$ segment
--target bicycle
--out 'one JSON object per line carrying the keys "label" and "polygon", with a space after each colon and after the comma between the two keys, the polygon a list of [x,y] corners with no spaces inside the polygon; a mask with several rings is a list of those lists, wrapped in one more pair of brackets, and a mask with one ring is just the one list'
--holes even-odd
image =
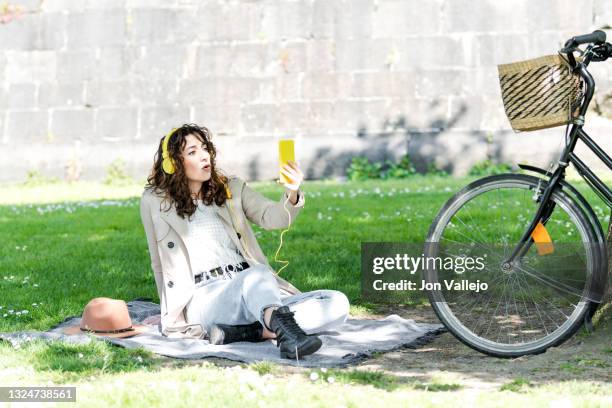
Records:
{"label": "bicycle", "polygon": [[579,139],[612,170],[612,160],[583,130],[584,118],[594,92],[595,81],[587,69],[590,62],[603,61],[612,56],[612,45],[606,42],[606,34],[602,30],[571,38],[559,52],[567,62],[573,74],[583,80],[578,105],[569,107],[570,115],[565,132],[565,146],[553,171],[519,163],[520,168],[535,175],[510,173],[485,177],[471,183],[458,192],[445,203],[430,226],[425,250],[427,258],[450,254],[456,259],[478,256],[485,261],[485,268],[461,275],[462,280],[486,282],[489,289],[480,292],[455,290],[447,285],[449,277],[454,283],[460,277],[456,271],[445,271],[440,265],[429,266],[423,270],[424,281],[437,286],[427,292],[436,315],[452,334],[471,348],[489,355],[506,358],[541,353],[566,341],[585,323],[589,323],[606,290],[608,264],[604,232],[592,207],[580,192],[565,180],[566,169],[571,164],[608,206],[612,208],[612,190],[595,175],[573,151]]}

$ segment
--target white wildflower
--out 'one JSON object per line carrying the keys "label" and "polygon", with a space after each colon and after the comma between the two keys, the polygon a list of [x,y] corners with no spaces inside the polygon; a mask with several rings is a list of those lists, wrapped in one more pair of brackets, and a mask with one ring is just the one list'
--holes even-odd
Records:
{"label": "white wildflower", "polygon": [[326,373],[327,372],[327,368],[323,367],[322,369],[321,367],[321,372]]}
{"label": "white wildflower", "polygon": [[335,382],[335,378],[332,376],[331,376],[327,378],[327,380],[329,384],[333,384]]}
{"label": "white wildflower", "polygon": [[319,377],[318,373],[314,372],[313,371],[310,375],[310,380],[315,381],[319,378]]}
{"label": "white wildflower", "polygon": [[82,359],[84,357],[83,353],[79,353],[78,356],[78,357]]}

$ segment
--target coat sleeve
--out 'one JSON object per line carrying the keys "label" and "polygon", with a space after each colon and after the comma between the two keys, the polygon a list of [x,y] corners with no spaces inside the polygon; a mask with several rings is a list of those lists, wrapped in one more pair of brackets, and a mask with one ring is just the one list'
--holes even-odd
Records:
{"label": "coat sleeve", "polygon": [[[294,206],[287,199],[289,194],[285,191],[280,200],[276,202],[267,198],[258,192],[249,187],[246,182],[240,180],[242,185],[241,194],[241,204],[247,218],[252,222],[267,230],[285,228],[293,222],[303,207],[305,202],[304,192],[299,191],[298,201]],[[288,212],[291,218],[289,219]]]}
{"label": "coat sleeve", "polygon": [[162,300],[161,288],[163,287],[163,282],[162,267],[160,257],[157,246],[157,239],[155,235],[155,231],[153,225],[151,209],[151,199],[145,191],[142,196],[140,202],[140,212],[141,220],[143,224],[147,240],[148,248],[151,260],[151,266],[154,273],[159,299]]}

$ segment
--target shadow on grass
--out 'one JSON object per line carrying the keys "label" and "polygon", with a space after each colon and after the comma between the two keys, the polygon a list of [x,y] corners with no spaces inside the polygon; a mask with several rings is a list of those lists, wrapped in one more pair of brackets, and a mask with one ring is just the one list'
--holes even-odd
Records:
{"label": "shadow on grass", "polygon": [[[142,348],[130,349],[119,347],[103,341],[93,341],[88,344],[73,344],[60,341],[45,342],[37,340],[20,345],[17,349],[18,359],[25,363],[29,363],[36,371],[57,374],[57,380],[61,382],[68,382],[78,380],[90,376],[96,376],[104,374],[123,373],[142,370],[149,371],[155,370],[162,365],[154,354]],[[11,348],[10,344],[0,343],[0,348]]]}
{"label": "shadow on grass", "polygon": [[391,375],[380,371],[368,371],[353,369],[331,369],[314,371],[309,374],[309,378],[313,381],[324,382],[337,382],[350,385],[370,385],[376,388],[390,392],[403,388],[421,390],[434,392],[459,390],[461,385],[432,377],[427,377],[415,378]]}

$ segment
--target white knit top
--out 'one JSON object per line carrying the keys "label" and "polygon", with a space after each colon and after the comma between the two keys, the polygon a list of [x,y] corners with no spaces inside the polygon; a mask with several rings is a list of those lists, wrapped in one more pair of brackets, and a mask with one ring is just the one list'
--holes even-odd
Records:
{"label": "white knit top", "polygon": [[190,255],[194,275],[202,272],[206,272],[216,267],[236,264],[245,261],[245,259],[240,252],[228,234],[221,219],[212,207],[217,205],[213,202],[210,206],[205,205],[202,200],[198,200],[198,206],[189,223],[189,232],[186,239],[190,241],[190,247],[199,249]]}

